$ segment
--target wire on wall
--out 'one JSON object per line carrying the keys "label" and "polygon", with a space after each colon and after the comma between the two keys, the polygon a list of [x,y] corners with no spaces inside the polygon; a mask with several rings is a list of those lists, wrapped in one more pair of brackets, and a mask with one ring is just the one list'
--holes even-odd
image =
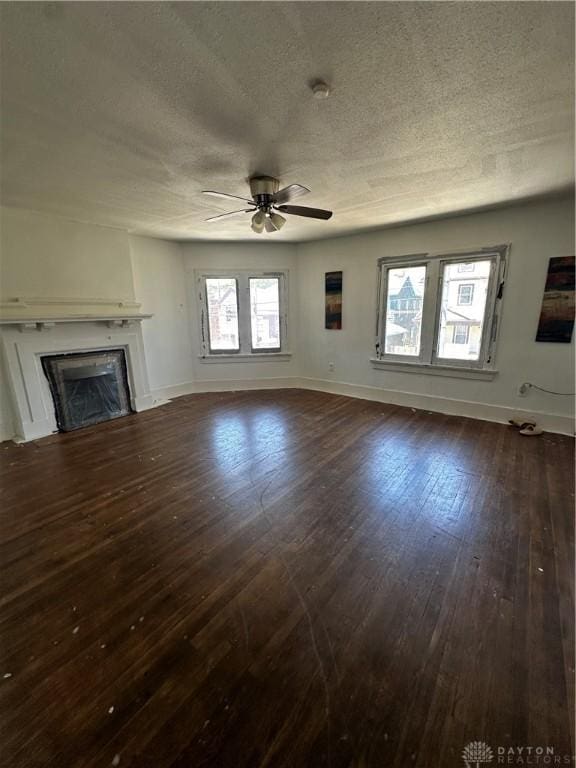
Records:
{"label": "wire on wall", "polygon": [[576,396],[576,393],[571,393],[559,392],[547,389],[539,386],[529,382],[527,382],[522,385],[526,390],[532,388],[546,393],[551,394],[562,396]]}

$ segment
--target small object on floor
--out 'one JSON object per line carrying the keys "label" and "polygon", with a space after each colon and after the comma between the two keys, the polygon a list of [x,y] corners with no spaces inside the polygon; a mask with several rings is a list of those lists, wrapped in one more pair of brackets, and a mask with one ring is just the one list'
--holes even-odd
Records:
{"label": "small object on floor", "polygon": [[518,420],[512,419],[511,419],[507,422],[511,425],[521,430],[526,428],[529,426],[536,426],[535,422],[526,421],[522,422]]}
{"label": "small object on floor", "polygon": [[527,436],[535,435],[539,435],[543,434],[543,430],[535,424],[528,424],[520,430],[519,434]]}

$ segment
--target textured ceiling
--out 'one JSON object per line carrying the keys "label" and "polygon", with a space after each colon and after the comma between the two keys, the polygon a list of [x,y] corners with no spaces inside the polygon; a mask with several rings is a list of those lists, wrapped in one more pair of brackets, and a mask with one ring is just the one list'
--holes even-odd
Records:
{"label": "textured ceiling", "polygon": [[[155,236],[179,239],[307,239],[461,211],[558,191],[573,183],[574,5],[568,2],[273,2],[15,3],[2,3],[2,204],[42,211]],[[199,194],[204,187],[246,195],[246,178],[252,173],[278,175],[283,183],[302,183],[313,193],[297,202],[335,210],[329,223],[292,218],[280,234],[254,236],[245,220],[208,224],[205,218],[237,207]],[[326,79],[334,89],[328,101],[314,101],[306,84],[317,76]]]}

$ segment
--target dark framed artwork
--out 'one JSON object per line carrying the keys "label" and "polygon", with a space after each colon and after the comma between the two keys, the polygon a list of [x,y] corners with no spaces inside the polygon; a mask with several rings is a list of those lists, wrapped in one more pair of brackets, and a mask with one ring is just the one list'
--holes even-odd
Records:
{"label": "dark framed artwork", "polygon": [[555,257],[550,259],[536,339],[540,342],[570,343],[574,324],[575,298],[575,256],[570,257]]}
{"label": "dark framed artwork", "polygon": [[342,329],[342,271],[325,272],[325,329]]}

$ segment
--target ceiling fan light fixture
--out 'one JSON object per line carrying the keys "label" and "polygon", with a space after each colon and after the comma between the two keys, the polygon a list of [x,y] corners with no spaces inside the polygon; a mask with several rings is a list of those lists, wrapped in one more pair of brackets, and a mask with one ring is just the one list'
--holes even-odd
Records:
{"label": "ceiling fan light fixture", "polygon": [[219,214],[206,218],[207,222],[218,222],[243,214],[253,214],[251,218],[251,228],[255,233],[260,234],[264,232],[272,233],[281,229],[287,221],[281,214],[286,214],[314,219],[327,220],[333,216],[332,211],[304,206],[292,205],[291,201],[311,191],[300,184],[291,184],[279,190],[279,179],[258,176],[250,178],[250,189],[253,200],[213,190],[203,190],[203,194],[228,199],[240,200],[251,207]]}
{"label": "ceiling fan light fixture", "polygon": [[264,211],[260,210],[253,215],[251,222],[251,227],[254,232],[258,233],[262,233],[264,229],[266,218]]}
{"label": "ceiling fan light fixture", "polygon": [[276,230],[280,230],[284,225],[286,223],[286,219],[278,213],[272,212],[270,215],[270,219]]}

